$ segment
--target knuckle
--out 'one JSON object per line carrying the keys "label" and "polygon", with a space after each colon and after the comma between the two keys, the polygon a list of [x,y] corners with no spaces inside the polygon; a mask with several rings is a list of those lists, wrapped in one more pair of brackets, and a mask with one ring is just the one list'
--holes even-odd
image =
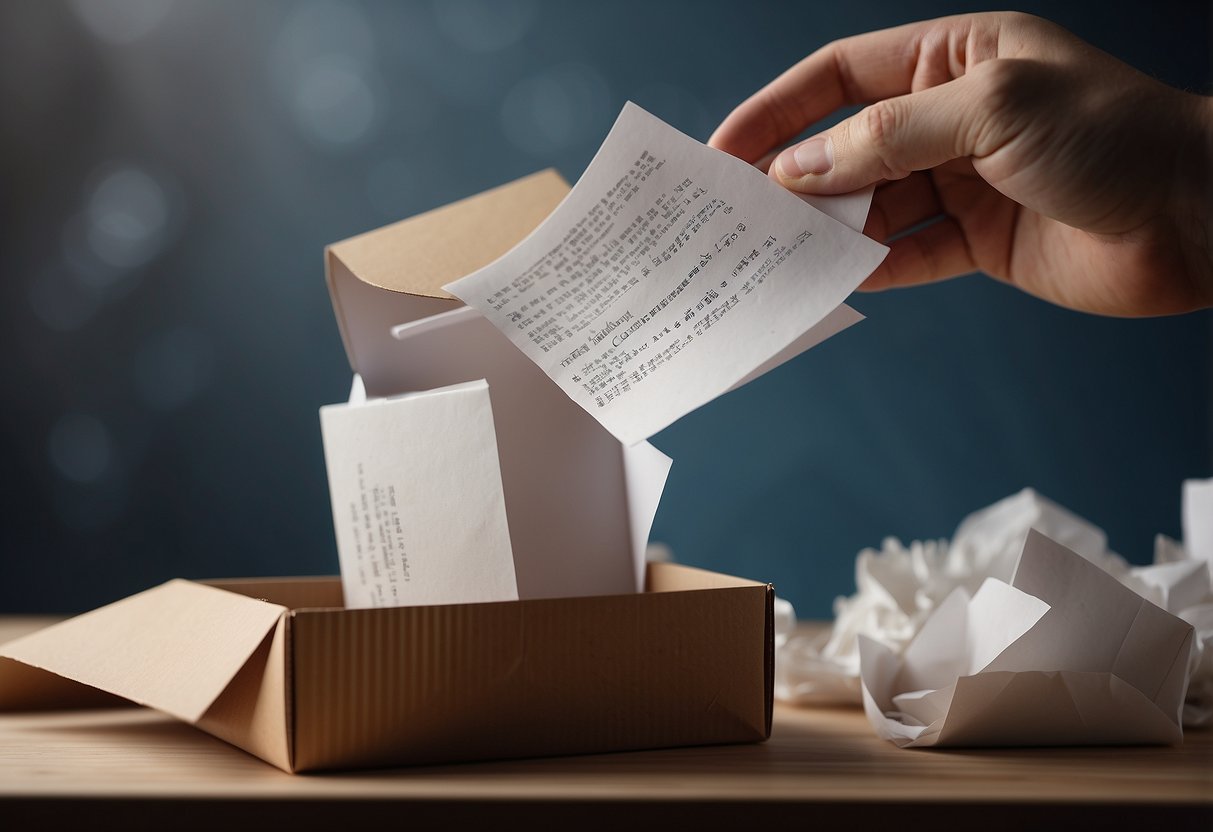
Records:
{"label": "knuckle", "polygon": [[974,155],[984,156],[1003,143],[1008,135],[1016,131],[1031,119],[1032,113],[1039,109],[1039,102],[1045,99],[1042,84],[1048,84],[1048,79],[1042,76],[1040,65],[1033,61],[1022,59],[996,59],[983,62],[973,69],[972,73],[979,86],[979,104],[977,116],[971,123],[972,133],[964,143],[975,150]]}
{"label": "knuckle", "polygon": [[1021,82],[1022,74],[1019,60],[1008,58],[993,58],[979,63],[970,70],[970,75],[978,80],[987,87],[987,92],[993,92],[1012,89]]}
{"label": "knuckle", "polygon": [[982,98],[988,109],[995,112],[1010,111],[1027,104],[1038,98],[1040,74],[1038,64],[1027,59],[1001,58],[982,62],[972,69],[972,74],[981,86]]}
{"label": "knuckle", "polygon": [[772,144],[781,141],[783,136],[794,135],[800,132],[804,126],[800,121],[801,116],[786,98],[779,96],[772,88],[767,88],[762,92],[761,105],[767,114],[770,123],[773,127],[772,136]]}
{"label": "knuckle", "polygon": [[904,108],[899,105],[896,99],[886,99],[868,106],[860,113],[860,122],[863,138],[870,150],[882,167],[882,176],[886,179],[897,179],[906,177],[910,171],[904,164],[899,164],[898,136],[902,132],[904,119]]}
{"label": "knuckle", "polygon": [[851,65],[847,58],[848,52],[848,44],[854,42],[857,38],[847,38],[829,43],[818,52],[829,60],[836,76],[845,101],[850,102],[857,102],[861,97],[857,87]]}
{"label": "knuckle", "polygon": [[1030,13],[1020,11],[996,12],[1001,27],[1012,31],[1022,36],[1037,37],[1045,33],[1053,34],[1061,27],[1046,18]]}
{"label": "knuckle", "polygon": [[1044,22],[1042,18],[1032,14],[1020,11],[1007,11],[997,13],[997,17],[1002,25],[1009,25],[1021,28],[1028,28],[1038,26]]}

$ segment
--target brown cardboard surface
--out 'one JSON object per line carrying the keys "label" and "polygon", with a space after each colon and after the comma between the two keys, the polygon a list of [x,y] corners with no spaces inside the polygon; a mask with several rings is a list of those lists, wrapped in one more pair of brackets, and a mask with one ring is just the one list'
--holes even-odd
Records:
{"label": "brown cardboard surface", "polygon": [[765,587],[769,584],[757,582],[678,564],[658,563],[647,564],[645,591],[650,593],[738,587]]}
{"label": "brown cardboard surface", "polygon": [[450,204],[329,246],[329,256],[337,259],[364,282],[391,291],[448,300],[454,299],[441,287],[488,264],[507,252],[544,220],[567,194],[570,187],[555,170],[548,169]]}
{"label": "brown cardboard surface", "polygon": [[[296,611],[292,613],[295,684],[296,771],[336,768],[594,752],[691,744],[759,741],[769,735],[765,680],[768,586],[751,582],[703,580],[708,573],[688,576],[688,582],[733,584],[678,592],[484,604],[343,611]],[[657,574],[683,571],[681,567],[660,564]]]}
{"label": "brown cardboard surface", "polygon": [[11,659],[0,657],[0,712],[17,711],[33,711],[131,706],[129,701],[89,686]]}
{"label": "brown cardboard surface", "polygon": [[341,600],[338,578],[239,580],[205,585],[174,581],[0,647],[0,706],[34,666],[101,687],[174,714],[288,771],[579,753],[685,745],[759,741],[769,736],[772,628],[770,586],[671,564],[651,564],[648,592],[633,595],[367,610],[299,606]]}
{"label": "brown cardboard surface", "polygon": [[287,659],[289,654],[288,637],[289,633],[288,618],[282,615],[271,634],[267,636],[225,689],[196,723],[200,728],[257,756],[284,770],[290,771],[292,742],[290,704],[290,672]]}
{"label": "brown cardboard surface", "polygon": [[292,609],[307,608],[339,608],[343,606],[343,592],[339,576],[313,576],[309,577],[292,577],[221,579],[205,580],[204,584]]}
{"label": "brown cardboard surface", "polygon": [[537,227],[566,195],[570,186],[553,170],[545,170],[468,198],[329,246],[326,251],[326,274],[334,308],[351,367],[372,381],[382,373],[383,357],[393,352],[391,327],[463,306],[440,287],[497,259]]}
{"label": "brown cardboard surface", "polygon": [[186,581],[175,580],[0,646],[0,656],[39,668],[163,711],[188,722],[196,722],[229,683],[279,620],[285,608]]}

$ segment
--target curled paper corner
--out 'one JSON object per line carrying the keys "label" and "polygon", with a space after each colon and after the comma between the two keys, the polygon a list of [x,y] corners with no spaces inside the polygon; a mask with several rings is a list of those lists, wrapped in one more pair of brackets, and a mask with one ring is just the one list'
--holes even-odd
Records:
{"label": "curled paper corner", "polygon": [[902,747],[1018,745],[1171,744],[1183,742],[1181,717],[1194,643],[1192,625],[1154,605],[1075,552],[1034,530],[1029,533],[1010,584],[990,577],[972,597],[960,586],[937,608],[901,654],[865,636],[859,636],[861,692],[866,715],[878,735]]}

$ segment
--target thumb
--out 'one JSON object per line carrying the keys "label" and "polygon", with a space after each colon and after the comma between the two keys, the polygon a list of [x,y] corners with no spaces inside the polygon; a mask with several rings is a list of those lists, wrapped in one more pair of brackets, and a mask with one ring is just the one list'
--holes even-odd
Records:
{"label": "thumb", "polygon": [[1004,75],[994,65],[1009,61],[987,61],[961,77],[929,89],[876,102],[824,132],[783,151],[771,166],[770,174],[789,190],[807,193],[834,194],[850,192],[876,182],[903,178],[913,171],[929,169],[956,158],[986,155],[1006,140],[1004,120],[994,117],[998,108],[992,105],[994,76]]}

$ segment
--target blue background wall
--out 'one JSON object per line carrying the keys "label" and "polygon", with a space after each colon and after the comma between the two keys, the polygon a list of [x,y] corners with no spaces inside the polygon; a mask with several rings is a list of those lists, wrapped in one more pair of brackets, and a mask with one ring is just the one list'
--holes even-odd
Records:
{"label": "blue background wall", "polygon": [[[838,36],[981,6],[939,2],[794,3],[520,2],[31,2],[0,6],[0,502],[0,611],[79,611],[174,576],[329,573],[336,567],[316,409],[347,392],[348,372],[322,279],[322,245],[553,165],[575,180],[628,97],[702,140],[735,104],[804,54]],[[744,389],[688,417],[654,440],[677,460],[654,531],[684,561],[771,581],[807,615],[826,616],[833,596],[851,591],[854,553],[890,534],[907,538],[947,536],[962,516],[1028,484],[1106,527],[1114,547],[1136,561],[1148,559],[1154,532],[1178,535],[1180,479],[1213,474],[1213,312],[1145,322],[1102,319],[1063,311],[978,276],[926,288],[854,299],[870,320]],[[1153,75],[1187,89],[1210,90],[1208,3],[1024,4]]]}

